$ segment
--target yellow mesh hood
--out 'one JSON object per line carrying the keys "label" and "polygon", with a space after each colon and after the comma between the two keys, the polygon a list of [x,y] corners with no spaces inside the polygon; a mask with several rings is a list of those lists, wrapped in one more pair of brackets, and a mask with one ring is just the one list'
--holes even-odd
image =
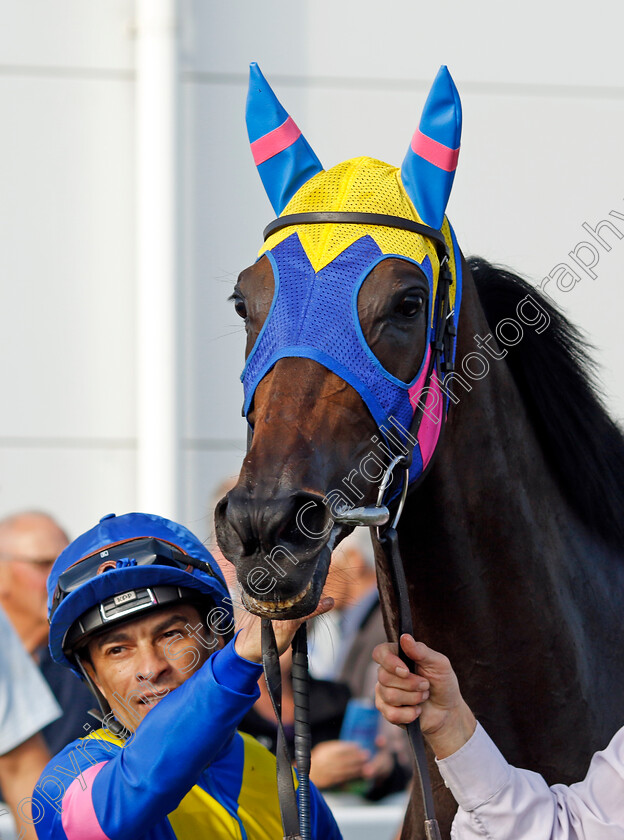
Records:
{"label": "yellow mesh hood", "polygon": [[[379,213],[398,216],[422,223],[402,184],[400,169],[375,159],[363,156],[345,161],[326,171],[321,171],[302,186],[287,205],[281,215],[321,211]],[[288,226],[270,236],[259,252],[259,256],[272,249],[296,231],[314,271],[319,272],[347,248],[363,236],[370,235],[384,254],[397,254],[421,263],[428,255],[434,269],[434,297],[436,292],[439,263],[435,247],[431,241],[419,235],[397,228],[369,225],[324,223]],[[455,277],[454,251],[448,222],[445,217],[442,232],[449,246],[451,274]]]}
{"label": "yellow mesh hood", "polygon": [[[327,171],[322,171],[308,181],[289,202],[281,215],[318,211],[373,212],[399,216],[421,222],[401,184],[400,169],[367,157],[360,157],[343,162]],[[277,232],[268,239],[260,253],[270,250],[295,231],[299,234],[300,241],[314,269],[318,272],[355,241],[367,234],[373,237],[383,253],[397,253],[421,262],[427,254],[437,263],[435,248],[422,238],[406,231],[376,226],[341,224],[319,224],[289,227]]]}

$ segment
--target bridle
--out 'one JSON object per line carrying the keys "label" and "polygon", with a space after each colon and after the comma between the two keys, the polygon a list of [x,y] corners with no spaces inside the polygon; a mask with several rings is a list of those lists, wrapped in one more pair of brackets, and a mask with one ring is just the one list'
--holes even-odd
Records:
{"label": "bridle", "polygon": [[406,218],[385,214],[357,212],[322,211],[286,215],[279,217],[267,225],[263,232],[264,242],[272,235],[286,227],[290,227],[303,224],[319,224],[323,223],[338,224],[354,224],[391,227],[402,229],[422,235],[435,241],[438,246],[445,251],[448,257],[448,249],[445,238],[441,232],[430,227]]}
{"label": "bridle", "polygon": [[[309,798],[310,733],[307,688],[307,653],[305,624],[299,629],[293,643],[293,664],[292,675],[295,704],[295,750],[300,788],[298,809],[292,776],[291,758],[288,754],[280,717],[280,701],[281,687],[278,655],[270,620],[263,622],[263,663],[268,689],[278,721],[278,786],[285,840],[311,840],[309,820],[310,809]],[[406,580],[399,547],[397,527],[408,492],[414,489],[426,475],[434,457],[411,485],[409,473],[414,447],[410,442],[417,439],[425,408],[419,401],[414,413],[406,450],[394,457],[382,477],[375,506],[350,509],[333,516],[335,522],[344,525],[363,525],[376,528],[376,535],[388,562],[399,613],[399,637],[404,634],[414,634]],[[453,281],[449,263],[449,247],[442,232],[413,220],[386,214],[329,211],[292,214],[277,218],[264,229],[264,240],[286,227],[311,224],[354,224],[392,227],[406,230],[427,238],[434,243],[439,259],[438,293],[433,304],[437,308],[430,360],[424,382],[426,390],[435,374],[441,383],[445,374],[453,370],[456,328],[451,318],[450,291]],[[440,840],[440,831],[435,815],[433,797],[423,737],[418,720],[406,726],[418,775],[425,816],[425,832],[427,840]],[[448,398],[441,412],[441,427],[434,452],[438,450],[443,434],[449,403]],[[414,672],[414,664],[403,652],[399,643],[399,655],[410,671]],[[394,472],[397,468],[403,470],[403,481],[395,488]],[[390,508],[394,508],[393,522],[389,525]]]}

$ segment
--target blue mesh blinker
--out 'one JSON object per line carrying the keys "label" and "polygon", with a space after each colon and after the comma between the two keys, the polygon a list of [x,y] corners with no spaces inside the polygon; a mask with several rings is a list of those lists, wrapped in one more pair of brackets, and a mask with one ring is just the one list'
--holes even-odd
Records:
{"label": "blue mesh blinker", "polygon": [[[319,272],[315,273],[297,234],[293,233],[266,254],[272,264],[275,282],[273,303],[261,332],[249,356],[241,377],[245,393],[244,414],[248,414],[257,385],[279,359],[287,357],[309,358],[323,365],[347,382],[359,393],[379,427],[387,426],[391,416],[408,430],[414,414],[408,391],[412,383],[401,382],[384,368],[369,348],[361,330],[357,310],[357,298],[361,284],[378,262],[393,255],[384,254],[371,236],[365,235],[343,251]],[[433,288],[433,274],[430,260],[426,257],[420,267]],[[420,452],[414,452],[414,461],[420,461]]]}

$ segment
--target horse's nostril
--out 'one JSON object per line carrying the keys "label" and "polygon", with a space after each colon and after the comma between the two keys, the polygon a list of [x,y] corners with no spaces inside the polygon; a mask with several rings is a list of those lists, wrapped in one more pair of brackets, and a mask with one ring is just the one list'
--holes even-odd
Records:
{"label": "horse's nostril", "polygon": [[231,556],[252,558],[260,554],[269,554],[279,545],[296,554],[301,559],[318,552],[326,540],[332,523],[327,509],[320,495],[303,491],[279,494],[271,497],[259,498],[240,486],[231,491],[228,498],[219,503],[217,510],[217,522],[223,526],[221,532],[221,543],[229,549]]}
{"label": "horse's nostril", "polygon": [[294,543],[320,539],[328,535],[328,528],[329,512],[322,499],[307,493],[300,493],[297,498],[295,506],[296,515],[288,528]]}
{"label": "horse's nostril", "polygon": [[243,541],[243,551],[244,555],[249,556],[253,556],[260,552],[261,549],[260,542],[257,537],[250,537]]}

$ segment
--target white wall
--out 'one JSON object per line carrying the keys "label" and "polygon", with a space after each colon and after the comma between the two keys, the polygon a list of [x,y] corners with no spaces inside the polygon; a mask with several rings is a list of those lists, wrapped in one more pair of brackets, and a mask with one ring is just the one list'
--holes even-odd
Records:
{"label": "white wall", "polygon": [[52,510],[74,533],[106,510],[132,507],[134,492],[134,387],[133,188],[133,49],[128,33],[132,4],[127,2],[6,0],[0,4],[0,112],[4,117],[0,137],[0,384],[4,407],[0,415],[0,512],[34,506]]}
{"label": "white wall", "polygon": [[[535,2],[513,5],[487,0],[429,3],[401,0],[375,2],[329,2],[180,0],[181,88],[181,180],[183,353],[180,373],[183,396],[183,520],[204,537],[209,533],[208,498],[221,477],[236,472],[244,450],[245,425],[240,417],[243,330],[226,299],[239,271],[254,260],[263,227],[273,216],[249,154],[244,123],[248,62],[256,59],[326,166],[365,153],[400,165],[439,63],[447,63],[462,95],[464,113],[463,149],[448,213],[464,250],[506,263],[538,283],[584,238],[583,221],[594,225],[613,209],[624,214],[624,71],[620,43],[624,14],[621,3]],[[75,535],[104,513],[136,507],[134,123],[134,4],[129,0],[0,0],[0,102],[5,128],[0,134],[0,385],[4,398],[0,421],[0,514],[26,505],[49,508]],[[623,331],[619,328],[624,266],[624,239],[601,253],[595,281],[586,277],[567,295],[547,287],[597,345],[610,407],[624,417]]]}

